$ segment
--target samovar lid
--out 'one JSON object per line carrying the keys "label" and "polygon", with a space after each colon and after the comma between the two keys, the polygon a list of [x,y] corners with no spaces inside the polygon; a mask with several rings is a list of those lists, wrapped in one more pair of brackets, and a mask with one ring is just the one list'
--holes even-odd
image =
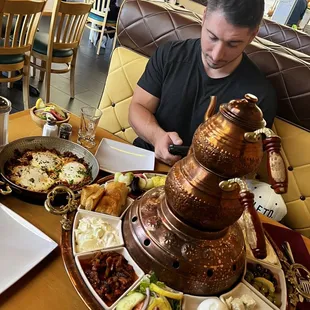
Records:
{"label": "samovar lid", "polygon": [[244,99],[240,99],[232,100],[228,103],[220,106],[220,111],[223,116],[228,119],[232,122],[248,130],[253,131],[266,126],[266,122],[263,118],[263,114],[261,110],[257,105],[258,99],[255,95],[249,94],[245,94]]}

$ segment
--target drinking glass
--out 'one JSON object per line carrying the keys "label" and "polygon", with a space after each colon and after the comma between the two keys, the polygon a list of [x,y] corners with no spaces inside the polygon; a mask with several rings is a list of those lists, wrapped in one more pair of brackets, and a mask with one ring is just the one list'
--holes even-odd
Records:
{"label": "drinking glass", "polygon": [[96,145],[95,138],[95,134],[98,123],[102,113],[100,109],[91,107],[84,107],[82,108],[81,109],[81,120],[79,129],[77,142],[86,148],[91,148],[95,146]]}

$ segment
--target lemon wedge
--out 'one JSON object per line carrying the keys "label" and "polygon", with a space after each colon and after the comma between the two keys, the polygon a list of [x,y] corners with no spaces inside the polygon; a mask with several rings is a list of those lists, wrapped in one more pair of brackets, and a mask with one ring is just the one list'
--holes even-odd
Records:
{"label": "lemon wedge", "polygon": [[148,310],[152,310],[156,309],[163,310],[172,310],[171,306],[168,301],[163,295],[162,297],[158,297],[153,298],[147,309]]}
{"label": "lemon wedge", "polygon": [[35,106],[37,110],[38,109],[45,108],[46,106],[42,98],[38,98],[40,99],[37,99]]}
{"label": "lemon wedge", "polygon": [[166,180],[166,176],[155,176],[150,179],[153,181],[154,187],[157,187],[165,185]]}
{"label": "lemon wedge", "polygon": [[269,291],[273,293],[275,292],[275,288],[273,283],[265,278],[261,277],[258,277],[254,278],[254,281],[260,282],[261,283],[267,287],[268,287]]}
{"label": "lemon wedge", "polygon": [[183,297],[183,293],[179,292],[177,292],[171,289],[166,287],[164,288],[162,288],[153,283],[151,283],[150,286],[150,290],[155,292],[160,295],[173,299],[177,300],[181,300]]}

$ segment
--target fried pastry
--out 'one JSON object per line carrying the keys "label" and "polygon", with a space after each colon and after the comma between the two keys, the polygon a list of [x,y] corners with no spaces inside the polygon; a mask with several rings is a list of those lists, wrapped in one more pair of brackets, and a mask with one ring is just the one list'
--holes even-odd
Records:
{"label": "fried pastry", "polygon": [[85,208],[87,210],[93,211],[96,207],[97,204],[101,198],[104,194],[105,193],[105,189],[103,187],[99,187],[99,188],[96,192],[92,194],[86,199]]}
{"label": "fried pastry", "polygon": [[100,185],[98,184],[94,184],[90,185],[84,186],[81,192],[81,196],[80,201],[81,205],[85,207],[87,198],[94,194],[100,189]]}
{"label": "fried pastry", "polygon": [[106,191],[105,195],[101,198],[96,207],[95,211],[98,212],[104,213],[115,216],[120,216],[122,209],[126,203],[127,196],[128,192],[128,189],[125,183],[117,182],[111,182],[106,185]]}
{"label": "fried pastry", "polygon": [[[120,199],[122,205],[125,205],[128,193],[128,189],[125,183],[119,182],[111,182],[107,184],[105,188],[106,188],[106,194],[110,196],[115,197],[116,200]],[[120,197],[119,197],[117,193],[121,194],[120,195]]]}
{"label": "fried pastry", "polygon": [[97,212],[103,213],[115,216],[119,216],[121,212],[121,206],[115,199],[110,196],[104,195],[99,202],[95,210]]}

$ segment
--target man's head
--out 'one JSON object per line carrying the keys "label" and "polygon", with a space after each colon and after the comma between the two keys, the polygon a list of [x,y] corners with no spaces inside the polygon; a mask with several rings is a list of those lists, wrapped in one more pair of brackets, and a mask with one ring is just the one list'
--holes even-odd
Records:
{"label": "man's head", "polygon": [[208,0],[208,4],[204,14],[201,38],[201,42],[204,65],[212,69],[220,69],[232,63],[240,58],[244,49],[254,38],[257,33],[264,11],[264,0]]}

